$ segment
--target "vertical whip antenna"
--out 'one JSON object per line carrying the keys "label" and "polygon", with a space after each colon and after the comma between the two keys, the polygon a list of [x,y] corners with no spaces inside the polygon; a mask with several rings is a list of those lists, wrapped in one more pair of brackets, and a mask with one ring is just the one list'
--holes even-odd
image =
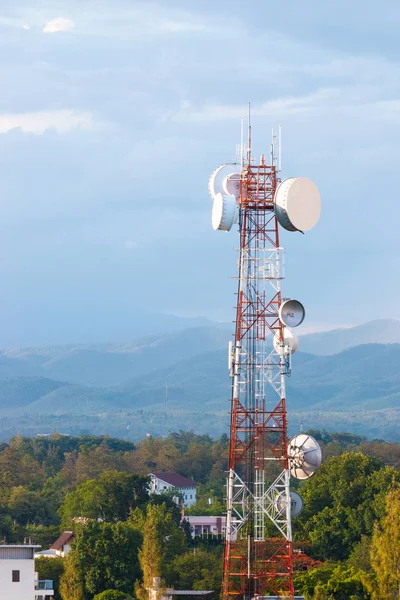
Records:
{"label": "vertical whip antenna", "polygon": [[252,165],[251,164],[251,104],[249,101],[248,106],[248,139],[247,158],[248,166]]}
{"label": "vertical whip antenna", "polygon": [[243,170],[244,162],[244,147],[243,149],[244,143],[244,120],[242,117],[241,122],[241,129],[240,156],[240,160],[241,170]]}
{"label": "vertical whip antenna", "polygon": [[271,142],[271,165],[274,166],[275,162],[275,143],[276,137],[274,129],[272,127]]}
{"label": "vertical whip antenna", "polygon": [[278,172],[281,172],[282,168],[282,130],[281,125],[279,125],[278,134]]}

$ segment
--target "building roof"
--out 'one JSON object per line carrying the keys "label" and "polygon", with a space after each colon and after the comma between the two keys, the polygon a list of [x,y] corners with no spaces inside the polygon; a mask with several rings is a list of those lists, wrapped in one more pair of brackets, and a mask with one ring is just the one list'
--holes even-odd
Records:
{"label": "building roof", "polygon": [[154,472],[150,474],[167,483],[175,487],[194,487],[198,486],[198,483],[183,476],[177,473],[173,472]]}
{"label": "building roof", "polygon": [[0,548],[38,548],[42,547],[40,545],[30,544],[0,544]]}
{"label": "building roof", "polygon": [[51,547],[50,549],[59,550],[61,550],[65,544],[67,544],[72,541],[74,537],[74,533],[71,531],[64,531],[61,536],[57,539]]}

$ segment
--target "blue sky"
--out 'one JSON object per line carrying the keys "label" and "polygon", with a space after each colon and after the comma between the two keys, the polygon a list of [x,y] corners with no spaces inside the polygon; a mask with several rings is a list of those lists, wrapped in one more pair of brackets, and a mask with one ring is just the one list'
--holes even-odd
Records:
{"label": "blue sky", "polygon": [[250,4],[237,0],[166,0],[157,3],[122,0],[2,1],[0,11],[0,198],[1,205],[0,266],[1,281],[0,346],[134,337],[135,323],[144,310],[231,320],[236,262],[236,235],[211,230],[211,201],[206,190],[210,171],[233,156],[247,102],[252,101],[254,154],[268,151],[272,126],[283,126],[283,176],[301,175],[311,177],[320,187],[324,208],[318,226],[306,235],[284,234],[286,248],[284,294],[304,301],[308,328],[353,324],[380,317],[399,317],[399,259],[398,223],[400,212],[397,187],[400,158],[400,47],[398,43],[400,4],[387,0],[380,6],[367,1],[306,2],[257,0]]}

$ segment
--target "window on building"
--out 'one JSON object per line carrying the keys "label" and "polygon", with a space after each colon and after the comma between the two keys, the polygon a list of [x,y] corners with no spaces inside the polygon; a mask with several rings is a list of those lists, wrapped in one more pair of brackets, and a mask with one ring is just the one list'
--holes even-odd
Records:
{"label": "window on building", "polygon": [[190,495],[190,499],[192,500],[192,495]]}
{"label": "window on building", "polygon": [[12,570],[12,582],[20,582],[20,571],[18,570]]}

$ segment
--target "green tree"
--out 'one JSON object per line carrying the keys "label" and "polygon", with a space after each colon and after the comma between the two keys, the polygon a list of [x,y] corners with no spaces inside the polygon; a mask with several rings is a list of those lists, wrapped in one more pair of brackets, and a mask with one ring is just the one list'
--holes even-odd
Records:
{"label": "green tree", "polygon": [[178,556],[173,560],[168,578],[168,583],[177,589],[212,590],[215,592],[215,597],[219,597],[221,590],[223,561],[222,560],[222,546],[207,551],[202,548],[196,548],[182,555]]}
{"label": "green tree", "polygon": [[143,577],[143,581],[142,585],[136,587],[137,595],[143,598],[147,598],[147,590],[153,583],[153,578],[160,577],[167,581],[173,560],[186,549],[186,541],[184,532],[180,529],[172,517],[165,504],[157,505],[149,503],[144,514],[138,509],[131,515],[131,522],[143,534],[143,543],[139,553],[139,559]]}
{"label": "green tree", "polygon": [[67,494],[59,512],[62,519],[62,526],[66,528],[73,527],[75,517],[84,517],[109,521],[123,521],[127,519],[131,510],[138,506],[143,506],[148,499],[148,478],[114,471],[105,471],[98,480],[89,480],[82,483],[73,491]]}
{"label": "green tree", "polygon": [[60,588],[60,579],[64,571],[64,559],[60,557],[43,557],[45,556],[35,559],[35,569],[38,573],[39,579],[42,580],[48,579],[53,581],[53,588],[55,591],[54,596],[54,600],[61,600]]}
{"label": "green tree", "polygon": [[107,590],[103,592],[94,596],[93,600],[133,600],[133,597],[122,592],[114,590]]}
{"label": "green tree", "polygon": [[400,487],[396,487],[389,491],[386,498],[386,508],[385,513],[380,522],[375,524],[371,545],[371,564],[374,575],[370,587],[373,597],[379,600],[387,600],[395,598],[400,598]]}
{"label": "green tree", "polygon": [[363,576],[362,572],[354,567],[342,564],[335,565],[331,564],[326,564],[319,568],[310,570],[295,577],[295,588],[303,594],[306,600],[369,600],[369,593],[363,581]]}
{"label": "green tree", "polygon": [[294,521],[294,528],[298,539],[309,539],[312,544],[312,551],[315,556],[322,559],[343,560],[348,558],[355,544],[360,541],[362,535],[372,535],[374,521],[381,516],[384,506],[384,495],[394,481],[400,479],[400,473],[389,467],[384,467],[374,458],[358,453],[347,453],[333,457],[324,464],[311,479],[301,485],[300,492],[304,500],[304,509],[302,515]]}
{"label": "green tree", "polygon": [[107,590],[115,590],[124,592],[128,594],[132,592],[135,580],[140,576],[140,568],[138,558],[138,552],[143,537],[129,522],[105,523],[89,522],[77,535],[72,549],[67,558],[65,571],[61,581],[62,600],[91,600],[93,596]]}
{"label": "green tree", "polygon": [[31,523],[39,523],[45,525],[49,525],[57,523],[58,519],[51,505],[43,500],[39,492],[32,491],[22,486],[16,486],[11,489],[7,504],[7,510],[12,518],[19,524],[24,525]]}
{"label": "green tree", "polygon": [[84,580],[84,574],[77,554],[75,551],[71,551],[64,560],[64,571],[60,579],[60,591],[62,600],[86,600]]}

